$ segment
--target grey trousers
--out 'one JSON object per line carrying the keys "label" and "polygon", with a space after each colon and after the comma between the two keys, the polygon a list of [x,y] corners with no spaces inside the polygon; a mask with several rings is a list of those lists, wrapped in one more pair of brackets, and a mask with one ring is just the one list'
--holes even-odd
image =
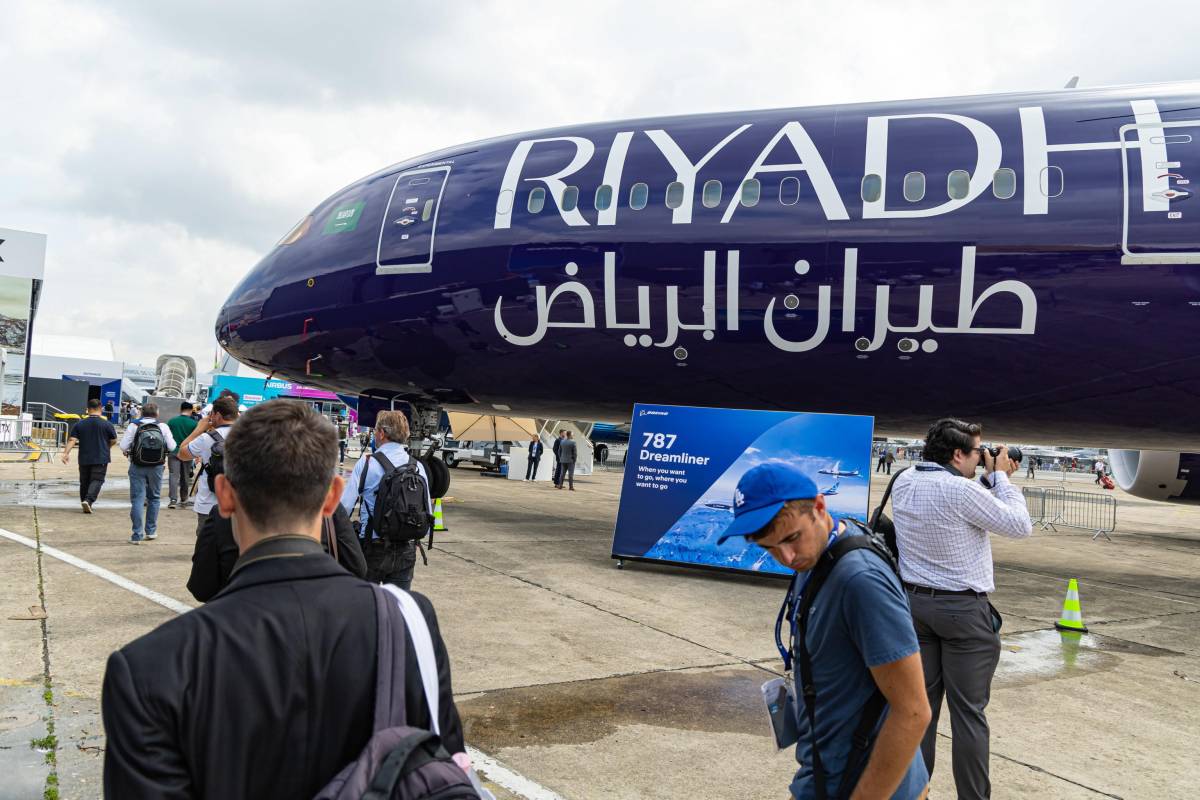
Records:
{"label": "grey trousers", "polygon": [[171,503],[186,502],[189,498],[194,462],[190,460],[182,460],[171,454],[168,458],[169,478],[169,499]]}
{"label": "grey trousers", "polygon": [[989,777],[990,731],[985,713],[990,697],[991,682],[999,660],[1000,638],[993,628],[987,598],[962,595],[933,596],[909,590],[908,594],[915,628],[919,641],[926,686],[932,717],[921,746],[923,758],[930,775],[934,772],[937,729],[943,698],[948,701],[952,735],[952,767],[958,798],[962,800],[983,800],[990,797],[991,786]]}

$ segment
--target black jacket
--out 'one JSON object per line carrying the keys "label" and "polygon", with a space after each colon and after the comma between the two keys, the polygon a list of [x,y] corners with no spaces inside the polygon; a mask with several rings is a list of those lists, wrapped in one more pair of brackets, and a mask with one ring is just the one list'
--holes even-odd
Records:
{"label": "black jacket", "polygon": [[[199,601],[206,602],[216,595],[228,582],[239,555],[238,547],[233,537],[231,520],[221,517],[215,508],[202,525],[198,534],[192,559],[192,567],[187,584],[188,591]],[[339,503],[332,517],[338,546],[338,562],[356,577],[365,578],[367,573],[366,560],[361,548],[360,540],[354,532],[349,515]]]}
{"label": "black jacket", "polygon": [[[246,551],[227,587],[209,603],[168,622],[109,656],[102,692],[103,719],[107,735],[104,775],[105,796],[121,800],[193,798],[310,798],[356,756],[372,734],[376,674],[376,614],[373,587],[343,570],[311,539],[290,536],[267,540]],[[442,739],[449,753],[464,750],[461,721],[453,701],[449,662],[433,608],[423,595],[413,594],[429,624],[437,661]],[[431,727],[411,640],[406,651],[405,693],[408,723],[421,729]]]}

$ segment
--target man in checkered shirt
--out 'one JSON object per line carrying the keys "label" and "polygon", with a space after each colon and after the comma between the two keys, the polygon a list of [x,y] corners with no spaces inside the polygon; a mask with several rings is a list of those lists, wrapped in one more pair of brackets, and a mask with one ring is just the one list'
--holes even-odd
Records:
{"label": "man in checkered shirt", "polygon": [[[991,681],[1000,656],[999,615],[994,614],[987,596],[994,588],[989,531],[1012,538],[1027,538],[1033,531],[1023,493],[1008,480],[1017,467],[1002,446],[995,458],[981,444],[981,426],[954,419],[941,419],[928,430],[922,462],[896,476],[892,497],[901,577],[908,595],[918,640],[932,718],[922,743],[922,753],[930,776],[934,768],[937,726],[944,695],[948,700],[952,734],[952,767],[959,799],[972,800],[990,797],[989,760],[990,735],[985,709],[989,701]],[[989,489],[974,480],[975,471],[983,462]]]}

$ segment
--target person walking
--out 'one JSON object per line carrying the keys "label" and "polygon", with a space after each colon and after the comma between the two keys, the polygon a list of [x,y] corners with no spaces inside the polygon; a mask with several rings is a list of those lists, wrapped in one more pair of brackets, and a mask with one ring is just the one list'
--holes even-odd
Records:
{"label": "person walking", "polygon": [[[1029,538],[1033,527],[1022,492],[1008,480],[1017,467],[1002,446],[995,455],[981,444],[981,425],[948,418],[937,421],[928,432],[922,461],[896,477],[892,498],[900,574],[909,596],[932,716],[921,747],[928,774],[934,771],[938,721],[944,698],[949,706],[952,735],[952,769],[958,797],[962,800],[983,800],[990,797],[990,730],[985,712],[1000,653],[1000,617],[988,599],[995,586],[989,531],[1014,539]],[[985,468],[988,488],[973,478],[981,463]]]}
{"label": "person walking", "polygon": [[185,401],[180,404],[180,413],[166,422],[175,440],[178,443],[168,460],[169,484],[169,509],[185,508],[191,505],[190,493],[191,481],[194,463],[193,459],[184,459],[179,457],[179,446],[187,439],[197,426],[197,422],[192,415],[192,403]]}
{"label": "person walking", "polygon": [[799,768],[789,788],[795,800],[866,798],[917,800],[926,796],[928,776],[919,747],[932,715],[924,685],[919,644],[912,625],[908,600],[886,552],[868,537],[866,528],[851,517],[836,518],[811,477],[792,465],[768,461],[744,473],[733,495],[733,521],[717,540],[718,546],[730,537],[744,537],[796,572],[777,618],[775,637],[789,685],[794,664],[799,667],[795,695],[789,692],[780,712],[775,745],[781,749],[795,744]]}
{"label": "person walking", "polygon": [[336,427],[338,435],[339,459],[339,465],[344,464],[348,446],[349,426],[348,421],[343,418],[339,418],[336,423]]}
{"label": "person walking", "polygon": [[203,417],[179,448],[179,457],[187,459],[201,459],[202,473],[196,484],[196,497],[193,508],[197,516],[197,537],[208,521],[216,505],[216,498],[214,492],[216,474],[223,469],[224,442],[240,413],[237,399],[229,396],[221,396],[213,403],[209,414]]}
{"label": "person walking", "polygon": [[885,459],[886,469],[886,474],[891,474],[893,464],[895,463],[896,459],[895,453],[889,450],[886,455]]}
{"label": "person walking", "polygon": [[528,462],[525,480],[535,480],[539,464],[544,448],[543,444],[538,436],[532,436],[528,451]]}
{"label": "person walking", "polygon": [[559,452],[559,458],[561,465],[559,477],[558,489],[562,489],[569,481],[569,490],[574,491],[573,479],[577,457],[577,444],[574,440],[572,431],[565,431],[566,438],[562,440]]}
{"label": "person walking", "polygon": [[78,445],[79,451],[78,457],[80,500],[82,512],[90,514],[105,481],[108,466],[111,461],[110,449],[117,442],[117,433],[113,424],[104,416],[99,399],[89,399],[87,406],[87,416],[76,423],[65,446],[61,459],[63,464],[68,464],[71,450]]}
{"label": "person walking", "polygon": [[1035,468],[1038,461],[1036,457],[1030,456],[1027,461],[1027,471],[1026,478],[1036,480]]}
{"label": "person walking", "polygon": [[1095,480],[1096,484],[1102,484],[1102,478],[1106,473],[1106,466],[1104,461],[1098,458],[1094,464]]}
{"label": "person walking", "polygon": [[877,473],[884,472],[885,469],[888,452],[886,448],[880,450],[878,456],[876,470]]}
{"label": "person walking", "polygon": [[[368,579],[374,582],[390,583],[406,591],[412,586],[418,541],[392,541],[378,535],[376,510],[378,490],[386,471],[404,467],[412,459],[405,447],[410,433],[408,421],[402,411],[380,411],[377,417],[374,434],[375,453],[361,457],[346,481],[340,502],[350,515],[361,499],[358,530],[367,564]],[[433,504],[429,494],[428,478],[423,465],[418,461],[416,465],[417,473],[424,482],[426,508],[432,512]],[[380,509],[381,517],[388,509]]]}
{"label": "person walking", "polygon": [[157,421],[158,409],[156,403],[145,403],[142,408],[141,418],[127,427],[120,444],[121,450],[130,459],[129,469],[132,534],[129,542],[136,545],[145,540],[157,539],[157,526],[164,464],[177,445],[167,424]]}

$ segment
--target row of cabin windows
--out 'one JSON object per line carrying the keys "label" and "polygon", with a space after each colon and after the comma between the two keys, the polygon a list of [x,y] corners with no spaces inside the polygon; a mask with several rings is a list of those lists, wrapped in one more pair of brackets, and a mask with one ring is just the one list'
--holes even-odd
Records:
{"label": "row of cabin windows", "polygon": [[[1003,168],[995,171],[991,182],[994,196],[1003,200],[1015,197],[1017,181],[1015,170]],[[906,174],[903,181],[903,197],[909,202],[916,203],[924,199],[926,192],[925,173],[913,171]],[[967,198],[970,186],[970,174],[965,170],[953,170],[947,176],[947,195],[954,200]],[[799,178],[787,176],[779,184],[779,202],[783,205],[795,205],[801,197],[801,184]],[[741,183],[738,201],[744,207],[754,207],[760,202],[762,186],[758,179],[748,179]],[[883,177],[870,173],[861,180],[861,199],[866,202],[877,202],[882,195]],[[701,202],[705,208],[717,208],[722,202],[723,186],[720,180],[709,180],[702,185]],[[649,185],[639,181],[629,188],[628,208],[641,211],[649,203]],[[667,185],[664,204],[671,209],[682,207],[685,197],[685,185],[677,181]],[[603,211],[612,207],[614,200],[614,188],[603,184],[594,193],[595,210]],[[529,192],[527,210],[534,215],[544,210],[546,198],[546,188],[536,187]],[[559,205],[565,213],[578,208],[580,189],[575,186],[566,186]],[[1062,192],[1062,173],[1056,166],[1057,174],[1057,185],[1052,193],[1052,180],[1048,171],[1044,169],[1040,182],[1042,193],[1055,198]],[[501,197],[501,204],[508,207],[512,200]]]}

